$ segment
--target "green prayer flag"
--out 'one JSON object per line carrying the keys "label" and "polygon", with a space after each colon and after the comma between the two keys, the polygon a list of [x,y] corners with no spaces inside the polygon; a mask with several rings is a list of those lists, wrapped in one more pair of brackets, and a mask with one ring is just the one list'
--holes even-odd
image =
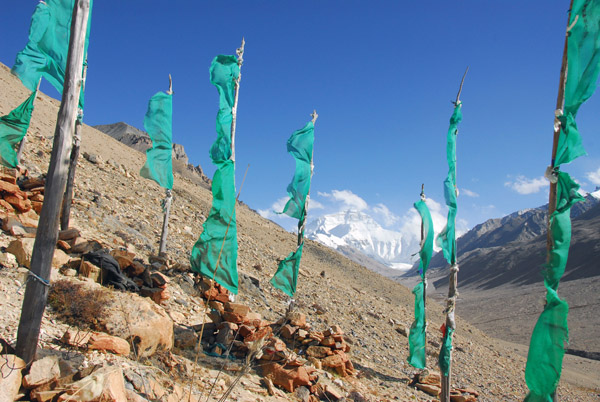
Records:
{"label": "green prayer flag", "polygon": [[452,341],[453,331],[455,330],[449,327],[446,327],[444,334],[442,345],[439,356],[438,361],[439,366],[441,372],[444,377],[449,375],[451,361]]}
{"label": "green prayer flag", "polygon": [[24,102],[7,115],[0,117],[0,162],[5,166],[13,168],[17,167],[19,162],[17,158],[17,146],[22,141],[26,134],[29,127],[32,113],[34,106],[34,101],[38,91],[34,91]]}
{"label": "green prayer flag", "polygon": [[535,326],[531,337],[525,374],[526,383],[530,391],[525,400],[529,402],[551,401],[561,376],[565,342],[568,342],[568,304],[557,295],[558,286],[566,267],[571,238],[571,228],[570,211],[573,204],[584,199],[578,192],[579,186],[568,174],[559,170],[561,164],[568,163],[585,153],[575,120],[579,107],[594,93],[600,69],[600,0],[573,0],[567,33],[567,77],[564,93],[564,110],[557,114],[560,130],[555,159],[553,165],[556,175],[556,208],[550,217],[550,232],[552,241],[548,255],[548,261],[543,271],[546,294],[546,304]]}
{"label": "green prayer flag", "polygon": [[301,220],[306,212],[305,209],[306,199],[309,193],[311,181],[314,138],[314,124],[311,120],[301,129],[294,132],[287,142],[287,151],[294,157],[296,165],[295,173],[291,182],[287,188],[287,192],[290,198],[281,212],[290,216]]}
{"label": "green prayer flag", "polygon": [[[51,83],[58,92],[62,93],[63,89],[72,17],[75,0],[47,0],[38,4],[33,14],[30,27],[28,43],[22,51],[17,54],[15,63],[12,69],[13,74],[17,75],[25,86],[32,91],[36,89],[39,79],[43,76]],[[87,60],[87,53],[91,23],[91,12],[94,0],[90,0],[90,5],[84,50],[84,60]],[[84,102],[83,87],[80,96],[79,107],[83,109]]]}
{"label": "green prayer flag", "polygon": [[409,336],[409,352],[408,363],[417,368],[422,369],[426,367],[426,332],[425,307],[423,298],[424,286],[424,282],[420,282],[413,288],[412,292],[415,296],[415,319],[411,326]]}
{"label": "green prayer flag", "polygon": [[141,177],[153,180],[165,189],[172,189],[173,185],[172,158],[172,95],[162,92],[158,92],[150,99],[144,121],[144,127],[148,134],[152,142],[152,147],[146,151],[146,161],[140,172]]}
{"label": "green prayer flag", "polygon": [[417,368],[425,368],[426,364],[426,355],[425,351],[426,343],[426,325],[425,302],[423,298],[425,287],[425,275],[430,260],[433,253],[433,240],[434,236],[433,225],[431,215],[426,203],[423,199],[413,204],[421,216],[422,224],[422,239],[421,248],[419,252],[420,256],[419,272],[423,280],[413,288],[412,292],[415,296],[415,319],[411,326],[409,336],[409,354],[408,363]]}
{"label": "green prayer flag", "polygon": [[291,297],[293,297],[296,291],[299,268],[304,243],[302,242],[295,252],[291,253],[283,260],[278,264],[278,269],[270,282],[275,288],[279,289]]}
{"label": "green prayer flag", "polygon": [[294,157],[296,166],[294,175],[291,182],[287,187],[287,191],[290,198],[281,212],[298,219],[298,234],[299,244],[298,249],[280,262],[277,270],[270,282],[276,288],[293,297],[296,291],[297,281],[304,240],[304,228],[307,210],[307,202],[309,195],[313,166],[314,124],[311,120],[301,129],[294,132],[287,141],[287,151]]}
{"label": "green prayer flag", "polygon": [[232,158],[232,148],[231,127],[233,118],[232,111],[235,100],[236,83],[240,73],[239,65],[235,56],[218,55],[213,61],[210,68],[210,79],[212,84],[216,86],[219,94],[219,109],[216,121],[217,138],[210,149],[210,156],[217,169],[213,177],[212,186],[213,201],[211,211],[203,226],[203,231],[192,250],[190,260],[192,270],[212,279],[233,293],[238,294],[237,249],[237,237],[235,207],[235,164]]}
{"label": "green prayer flag", "polygon": [[553,243],[549,256],[549,261],[544,270],[544,283],[547,290],[545,307],[537,322],[531,337],[526,368],[525,377],[530,393],[528,401],[541,401],[554,392],[559,382],[562,369],[562,362],[564,354],[564,345],[568,340],[568,327],[567,323],[568,305],[566,301],[560,299],[557,293],[559,282],[565,270],[571,238],[571,230],[570,209],[574,203],[584,199],[578,192],[579,186],[566,172],[558,172],[557,193],[557,206],[550,219],[550,227]]}
{"label": "green prayer flag", "polygon": [[563,114],[559,116],[561,127],[554,167],[570,162],[580,156],[585,155],[585,150],[582,144],[575,120],[579,108],[585,101],[591,97],[595,90],[600,68],[600,0],[574,0],[570,15],[567,45],[567,79],[565,87],[565,98]]}
{"label": "green prayer flag", "polygon": [[458,131],[458,125],[462,119],[461,107],[462,103],[459,101],[456,105],[450,120],[450,126],[447,135],[447,160],[449,168],[448,175],[444,182],[444,190],[445,202],[449,209],[447,223],[436,239],[436,245],[442,248],[445,259],[451,264],[455,264],[456,260],[456,252],[455,223],[457,211],[456,165],[456,138]]}

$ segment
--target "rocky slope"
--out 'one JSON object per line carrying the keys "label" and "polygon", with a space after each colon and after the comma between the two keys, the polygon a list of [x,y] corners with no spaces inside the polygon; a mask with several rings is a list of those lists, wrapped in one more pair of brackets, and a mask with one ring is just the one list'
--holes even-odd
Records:
{"label": "rocky slope", "polygon": [[[432,397],[409,385],[416,371],[406,363],[408,352],[406,330],[412,320],[413,297],[408,289],[357,264],[313,241],[306,241],[295,302],[315,331],[325,331],[335,325],[340,327],[351,347],[349,354],[357,373],[347,377],[336,377],[321,370],[318,377],[335,385],[340,400],[369,401],[413,400],[430,401]],[[162,218],[160,202],[164,192],[152,182],[139,177],[138,172],[144,161],[142,154],[133,153],[124,145],[88,126],[83,129],[82,150],[90,156],[79,161],[71,225],[79,229],[82,238],[93,239],[110,249],[125,249],[148,264],[150,255],[156,251]],[[243,361],[229,361],[180,348],[143,357],[69,348],[59,341],[69,326],[53,308],[47,308],[42,326],[39,355],[60,355],[79,371],[96,362],[116,367],[124,373],[125,388],[137,391],[139,377],[151,384],[160,383],[153,400],[182,400],[180,390],[190,387],[206,396],[214,383],[213,400],[217,400],[229,385],[235,382]],[[184,267],[165,271],[170,281],[165,286],[171,296],[155,306],[178,326],[196,327],[204,318],[200,293],[187,269],[189,253],[200,232],[211,205],[210,191],[188,178],[176,173],[168,249],[170,267]],[[455,341],[453,386],[477,390],[480,401],[521,401],[526,391],[523,376],[525,358],[523,348],[495,340],[459,318]],[[267,283],[277,267],[277,259],[286,256],[295,246],[295,235],[262,218],[244,205],[238,205],[239,267],[242,285],[237,300],[272,323],[285,315],[288,300]],[[23,162],[33,177],[47,170],[58,105],[57,101],[39,94]],[[0,336],[14,345],[23,292],[21,286],[28,269],[18,266],[11,255],[3,252],[6,261],[0,271]],[[563,401],[592,401],[598,398],[600,364],[586,359],[568,358],[559,391]],[[278,389],[270,396],[254,369],[241,377],[228,400],[247,401],[282,401],[300,398]],[[26,91],[5,66],[0,65],[0,114],[7,114],[27,96]],[[428,307],[428,367],[435,367],[443,319],[441,306],[430,300]],[[123,310],[136,317],[135,311],[123,292],[109,291]],[[68,278],[72,271],[54,269],[53,280]],[[3,247],[14,241],[14,235],[4,232],[0,236]]]}

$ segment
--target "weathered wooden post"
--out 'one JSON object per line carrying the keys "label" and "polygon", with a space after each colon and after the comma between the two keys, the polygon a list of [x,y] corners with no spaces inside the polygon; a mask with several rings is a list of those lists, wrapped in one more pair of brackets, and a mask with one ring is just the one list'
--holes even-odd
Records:
{"label": "weathered wooden post", "polygon": [[72,140],[82,80],[81,74],[83,65],[85,36],[87,28],[90,4],[90,0],[76,0],[72,16],[71,31],[65,76],[65,83],[55,131],[52,153],[45,186],[45,197],[40,216],[37,233],[32,255],[31,266],[26,288],[18,330],[16,352],[29,365],[35,357],[43,313],[45,309],[48,292],[52,260],[58,237],[59,214],[66,185],[69,156],[72,146]]}
{"label": "weathered wooden post", "polygon": [[[423,305],[424,317],[423,317],[425,329],[424,331],[425,337],[424,344],[426,349],[427,345],[427,340],[426,342],[427,334],[426,304],[427,286],[427,270],[424,269],[423,278],[422,280],[423,284]],[[422,218],[421,223],[421,247],[423,247],[423,243],[425,242],[424,223]],[[425,203],[426,197],[424,191],[424,184],[423,182],[420,195],[420,199]],[[433,231],[433,228],[428,229]]]}
{"label": "weathered wooden post", "polygon": [[[66,188],[61,208],[60,221],[60,226],[61,230],[65,230],[69,228],[70,210],[73,197],[73,190],[77,164],[79,157],[81,141],[81,134],[83,123],[82,121],[83,117],[83,110],[78,107],[78,112],[73,140],[73,146],[71,152],[68,173]],[[87,62],[84,66],[82,80],[82,91],[85,91],[85,86],[87,71]]]}
{"label": "weathered wooden post", "polygon": [[[447,300],[447,305],[445,309],[446,315],[446,322],[445,320],[446,331],[453,331],[456,329],[455,314],[455,310],[456,300],[458,296],[457,287],[457,274],[459,270],[457,256],[454,254],[454,259],[451,263],[449,279],[449,290]],[[448,373],[446,376],[442,371],[440,402],[450,402],[451,380],[452,358],[451,346],[449,351]],[[453,102],[456,108],[460,103],[460,96],[466,75],[469,69],[468,66],[462,78],[456,100]],[[454,191],[458,194],[458,190],[456,187],[456,183],[454,183],[455,187]],[[449,335],[451,345],[452,339],[452,332]],[[454,237],[453,242],[455,248],[456,240]],[[456,250],[454,252],[456,255]]]}

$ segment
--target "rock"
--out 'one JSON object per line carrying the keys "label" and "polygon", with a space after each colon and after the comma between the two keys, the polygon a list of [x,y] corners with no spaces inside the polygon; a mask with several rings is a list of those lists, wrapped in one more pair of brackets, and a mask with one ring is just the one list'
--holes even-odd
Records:
{"label": "rock", "polygon": [[191,349],[195,348],[198,342],[199,335],[192,329],[190,329],[176,325],[175,324],[174,331],[174,346],[180,349]]}
{"label": "rock", "polygon": [[15,355],[9,354],[0,354],[0,401],[5,402],[11,402],[16,400],[21,386],[22,376],[22,371],[26,366],[24,361]]}
{"label": "rock", "polygon": [[144,357],[150,356],[158,350],[170,350],[173,345],[173,322],[163,308],[145,298],[129,292],[119,292],[109,303],[106,309],[106,314],[99,318],[99,324],[105,327],[109,334],[131,341],[139,356]]}
{"label": "rock", "polygon": [[438,385],[442,384],[441,383],[441,377],[440,373],[435,371],[431,371],[426,369],[419,373],[415,376],[416,382],[423,384]]}
{"label": "rock", "polygon": [[78,267],[79,275],[84,277],[89,278],[96,282],[100,283],[101,275],[101,269],[93,264],[87,261],[83,260],[82,263],[80,259],[80,263]]}
{"label": "rock", "polygon": [[408,337],[409,331],[408,333],[408,328],[404,325],[400,324],[396,326],[395,330],[400,334],[405,337]]}
{"label": "rock", "polygon": [[336,351],[333,355],[327,357],[322,360],[322,367],[330,369],[335,370],[336,373],[342,377],[350,375],[354,372],[354,368],[349,358],[345,353],[340,351]]}
{"label": "rock", "polygon": [[125,390],[126,396],[126,401],[129,402],[148,402],[148,400],[139,395],[135,392],[131,390],[127,389]]}
{"label": "rock", "polygon": [[83,155],[84,158],[88,161],[93,164],[98,164],[99,162],[98,157],[96,154],[84,152]]}
{"label": "rock", "polygon": [[280,332],[281,336],[286,339],[292,339],[293,336],[297,329],[297,327],[292,326],[288,324],[287,324],[283,326]]}
{"label": "rock", "polygon": [[74,239],[80,236],[80,232],[78,229],[74,228],[67,228],[69,229],[61,230],[59,231],[59,235],[58,239],[66,241]]}
{"label": "rock", "polygon": [[218,327],[218,331],[217,335],[216,342],[226,346],[230,345],[233,341],[235,339],[236,333],[238,329],[238,325],[230,322],[222,322]]}
{"label": "rock", "polygon": [[154,286],[162,288],[166,287],[170,280],[167,276],[159,272],[155,272],[151,273],[150,277],[154,285]]}
{"label": "rock", "polygon": [[29,389],[34,388],[47,383],[56,379],[60,376],[60,370],[59,361],[57,356],[48,356],[44,358],[33,362],[28,374],[23,378],[23,386]]}
{"label": "rock", "polygon": [[467,394],[463,395],[450,395],[450,401],[453,402],[477,402],[477,398],[473,395]]}
{"label": "rock", "polygon": [[304,402],[309,402],[310,395],[310,391],[307,387],[303,386],[301,386],[296,389],[295,393],[296,399],[297,397],[299,401]]}
{"label": "rock", "polygon": [[298,327],[303,328],[306,326],[306,316],[304,313],[298,312],[293,312],[291,313],[290,313],[288,318],[291,325],[294,326]]}
{"label": "rock", "polygon": [[242,319],[245,318],[250,311],[250,309],[248,306],[241,304],[229,302],[228,302],[224,304],[225,311],[234,313],[242,317]]}
{"label": "rock", "polygon": [[71,252],[77,254],[84,254],[101,250],[103,248],[102,244],[95,240],[91,240],[87,241],[83,241],[79,243],[74,244],[71,249]]}
{"label": "rock", "polygon": [[99,332],[94,332],[91,336],[87,344],[88,348],[94,350],[107,351],[116,354],[125,356],[129,355],[130,351],[130,347],[129,343],[125,340],[119,337],[113,336]]}
{"label": "rock", "polygon": [[68,328],[63,335],[60,341],[68,345],[78,347],[83,347],[87,344],[91,337],[92,333],[88,331],[81,331],[77,329],[72,328]]}
{"label": "rock", "polygon": [[325,346],[309,346],[306,351],[306,355],[320,359],[322,359],[332,354],[332,352],[330,348]]}
{"label": "rock", "polygon": [[164,301],[168,300],[170,293],[166,289],[160,288],[150,288],[145,286],[141,288],[140,293],[142,296],[147,297],[153,300],[156,304],[160,305]]}
{"label": "rock", "polygon": [[127,396],[124,382],[122,369],[117,366],[105,366],[96,371],[84,378],[68,386],[65,393],[58,398],[58,402],[71,401],[102,402],[106,401],[121,402],[127,402]]}
{"label": "rock", "polygon": [[311,386],[309,375],[305,367],[302,366],[298,367],[294,367],[286,366],[284,367],[277,363],[268,363],[263,366],[263,375],[271,380],[274,384],[279,386],[289,392],[293,392],[298,387],[303,385],[306,386]]}
{"label": "rock", "polygon": [[[34,238],[24,238],[11,241],[6,250],[9,253],[13,254],[16,258],[19,265],[30,268],[32,252],[35,240]],[[56,249],[53,256],[52,265],[56,267],[62,266],[70,260],[70,258],[63,250]]]}
{"label": "rock", "polygon": [[128,268],[127,269],[127,274],[132,277],[141,275],[146,269],[146,268],[143,264],[138,261],[132,261]]}
{"label": "rock", "polygon": [[441,388],[438,386],[430,384],[425,384],[417,383],[415,386],[419,389],[425,392],[430,395],[435,396],[433,397],[438,397],[441,392]]}

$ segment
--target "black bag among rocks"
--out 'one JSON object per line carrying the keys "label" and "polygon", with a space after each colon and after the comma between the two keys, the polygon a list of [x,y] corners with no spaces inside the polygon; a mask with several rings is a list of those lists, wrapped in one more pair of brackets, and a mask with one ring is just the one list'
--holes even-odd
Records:
{"label": "black bag among rocks", "polygon": [[117,261],[108,253],[101,251],[94,252],[83,254],[84,259],[98,267],[102,270],[102,284],[106,286],[109,285],[121,290],[126,290],[138,292],[139,288],[133,281],[123,274]]}

